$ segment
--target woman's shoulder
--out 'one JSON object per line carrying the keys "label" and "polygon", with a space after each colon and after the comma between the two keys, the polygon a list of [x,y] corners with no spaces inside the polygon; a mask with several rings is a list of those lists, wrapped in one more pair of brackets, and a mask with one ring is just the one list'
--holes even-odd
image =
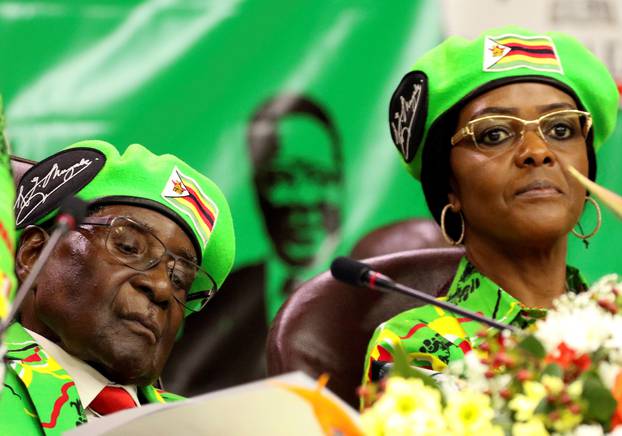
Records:
{"label": "woman's shoulder", "polygon": [[[406,310],[394,316],[377,327],[377,331],[379,330],[390,329],[401,336],[408,334],[414,327],[418,327],[419,329],[440,318],[447,315],[447,313],[430,304],[426,304]],[[442,296],[441,300],[445,300],[447,298]]]}
{"label": "woman's shoulder", "polygon": [[383,323],[377,328],[370,342],[365,363],[365,373],[364,382],[380,379],[382,375],[392,364],[395,347],[400,346],[408,355],[412,365],[436,371],[442,371],[449,362],[461,358],[466,351],[470,350],[470,345],[462,336],[456,317],[452,314],[438,310],[434,305],[424,305],[403,312]]}

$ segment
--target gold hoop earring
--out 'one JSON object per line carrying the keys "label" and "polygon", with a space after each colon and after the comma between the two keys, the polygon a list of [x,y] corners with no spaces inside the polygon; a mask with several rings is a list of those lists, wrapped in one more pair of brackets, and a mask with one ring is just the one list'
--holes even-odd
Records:
{"label": "gold hoop earring", "polygon": [[464,238],[465,232],[465,227],[464,218],[461,212],[457,212],[461,220],[461,232],[460,236],[458,240],[453,240],[448,234],[446,230],[445,221],[446,214],[447,210],[454,206],[450,203],[442,209],[440,223],[441,227],[441,231],[444,238],[448,243],[455,246],[461,244]]}
{"label": "gold hoop earring", "polygon": [[601,210],[599,204],[590,196],[586,196],[586,202],[590,202],[595,208],[597,216],[597,223],[593,231],[587,235],[581,234],[572,229],[570,232],[578,238],[585,241],[587,245],[587,240],[592,237],[598,232],[600,228],[602,223],[602,219]]}

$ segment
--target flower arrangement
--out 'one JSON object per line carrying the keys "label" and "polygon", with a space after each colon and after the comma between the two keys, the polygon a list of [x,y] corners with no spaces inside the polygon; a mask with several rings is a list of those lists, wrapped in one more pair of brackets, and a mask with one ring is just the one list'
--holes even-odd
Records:
{"label": "flower arrangement", "polygon": [[478,346],[461,361],[451,364],[438,380],[408,365],[406,353],[398,348],[394,358],[394,366],[390,377],[380,384],[367,387],[365,394],[374,403],[361,415],[364,428],[368,435],[432,435],[445,434],[468,435],[547,435],[552,434],[585,436],[610,434],[622,436],[622,284],[616,275],[609,275],[600,280],[584,293],[564,295],[557,300],[545,319],[537,320],[529,330],[516,334],[489,330],[481,333]]}

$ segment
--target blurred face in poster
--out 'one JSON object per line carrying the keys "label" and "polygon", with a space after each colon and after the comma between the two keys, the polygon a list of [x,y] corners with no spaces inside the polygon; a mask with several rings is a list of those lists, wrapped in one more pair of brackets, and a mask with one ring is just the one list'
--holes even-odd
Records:
{"label": "blurred face in poster", "polygon": [[255,144],[256,158],[261,154],[262,159],[255,159],[255,181],[259,203],[264,217],[267,231],[280,258],[292,266],[308,266],[321,250],[322,244],[335,234],[339,226],[339,203],[342,190],[341,157],[332,127],[321,119],[306,113],[292,113],[279,119],[276,123],[265,123],[259,130],[263,135],[255,136]]}

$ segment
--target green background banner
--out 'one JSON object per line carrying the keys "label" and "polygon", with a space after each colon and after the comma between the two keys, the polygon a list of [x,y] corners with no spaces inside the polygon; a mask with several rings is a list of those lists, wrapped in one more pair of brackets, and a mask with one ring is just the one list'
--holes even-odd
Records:
{"label": "green background banner", "polygon": [[[30,1],[0,2],[0,85],[7,104],[8,129],[16,155],[38,160],[77,140],[92,138],[107,140],[122,149],[136,141],[159,153],[173,152],[205,172],[220,185],[229,198],[236,225],[238,246],[236,265],[244,265],[270,257],[272,250],[254,192],[247,140],[250,118],[267,100],[282,95],[304,95],[324,108],[337,128],[343,157],[343,180],[339,203],[341,211],[338,247],[325,251],[304,277],[325,268],[334,251],[345,252],[364,233],[382,224],[408,217],[428,215],[418,185],[404,172],[390,141],[387,124],[387,103],[393,88],[415,58],[441,40],[436,1],[401,1],[390,9],[373,0],[325,2],[251,1]],[[313,155],[313,144],[299,144],[304,147]]]}
{"label": "green background banner", "polygon": [[[344,183],[340,251],[347,251],[358,237],[376,226],[402,218],[428,215],[417,185],[402,171],[389,137],[387,122],[387,103],[394,86],[418,56],[441,40],[441,10],[436,1],[397,1],[390,8],[377,1],[356,0],[331,2],[266,0],[258,1],[51,1],[4,1],[0,3],[0,85],[8,107],[9,131],[16,154],[37,160],[75,141],[86,138],[103,138],[122,148],[133,142],[143,143],[157,152],[173,152],[206,172],[220,184],[230,199],[237,225],[239,266],[261,258],[270,251],[252,189],[251,171],[247,150],[247,131],[250,118],[263,101],[280,94],[301,94],[316,100],[330,113],[342,139]],[[600,181],[608,187],[622,186],[616,169],[621,161],[620,130],[600,156]],[[608,256],[575,254],[571,257],[580,260],[590,278],[622,268],[621,260],[607,261]],[[615,232],[607,219],[599,239],[612,242],[607,235]],[[589,252],[599,253],[599,243],[595,241]]]}
{"label": "green background banner", "polygon": [[[390,3],[368,0],[309,1],[263,0],[112,0],[106,1],[84,0],[0,1],[0,86],[7,108],[8,130],[16,155],[38,160],[80,139],[105,139],[121,149],[137,141],[158,153],[173,152],[219,183],[231,203],[237,235],[236,269],[259,263],[268,264],[264,277],[269,319],[285,296],[282,290],[326,269],[333,256],[347,253],[364,234],[385,224],[412,217],[429,217],[420,187],[403,169],[389,135],[387,107],[391,93],[417,57],[443,39],[441,2],[430,0],[398,0]],[[571,236],[569,262],[580,267],[591,281],[608,272],[622,272],[620,223],[606,210],[602,228],[588,249]],[[622,121],[615,134],[602,149],[599,158],[599,183],[622,192]],[[594,226],[594,211],[587,211],[583,223],[586,231]]]}

